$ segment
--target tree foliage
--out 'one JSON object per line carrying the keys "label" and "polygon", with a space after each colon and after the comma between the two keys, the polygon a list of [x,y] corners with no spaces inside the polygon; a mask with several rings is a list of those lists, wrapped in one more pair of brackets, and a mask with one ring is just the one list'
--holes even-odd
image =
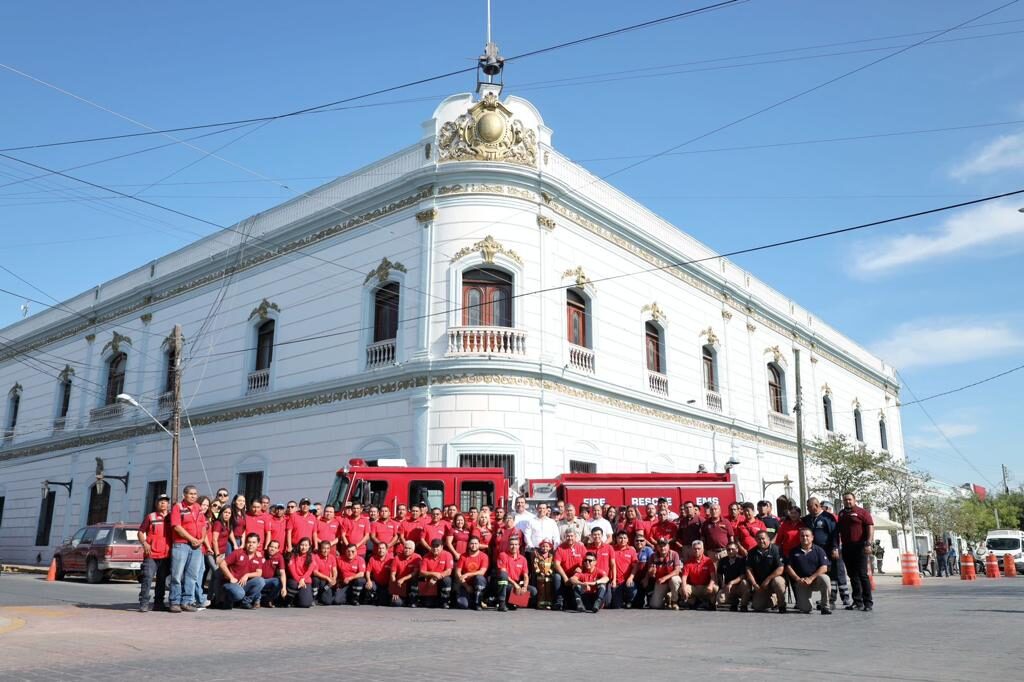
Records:
{"label": "tree foliage", "polygon": [[810,492],[822,495],[831,500],[838,500],[847,491],[853,491],[863,504],[877,504],[881,472],[888,459],[888,455],[875,453],[861,445],[852,443],[842,434],[832,434],[826,439],[817,438],[809,445],[808,460],[817,467],[817,471],[809,484]]}

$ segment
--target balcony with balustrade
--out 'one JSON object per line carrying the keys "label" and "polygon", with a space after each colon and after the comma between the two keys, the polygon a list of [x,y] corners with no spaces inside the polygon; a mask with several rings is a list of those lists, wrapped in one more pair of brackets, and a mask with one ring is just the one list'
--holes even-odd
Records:
{"label": "balcony with balustrade", "polygon": [[769,427],[777,431],[788,433],[792,433],[795,429],[796,422],[793,416],[770,410],[768,413],[768,421]]}
{"label": "balcony with balustrade", "polygon": [[654,393],[663,396],[668,396],[668,378],[666,375],[659,372],[648,370],[648,379],[649,389]]}
{"label": "balcony with balustrade", "polygon": [[589,374],[594,374],[595,370],[595,354],[592,349],[570,343],[568,347],[569,353],[569,366],[573,369],[577,371]]}
{"label": "balcony with balustrade", "polygon": [[508,327],[480,326],[462,326],[448,328],[448,346],[446,355],[451,357],[472,356],[489,356],[519,358],[526,356],[527,330]]}
{"label": "balcony with balustrade", "polygon": [[366,365],[368,369],[390,366],[396,364],[396,339],[388,339],[369,344],[366,348]]}
{"label": "balcony with balustrade", "polygon": [[253,371],[249,373],[247,384],[247,394],[250,395],[262,393],[269,391],[270,375],[270,368]]}
{"label": "balcony with balustrade", "polygon": [[705,392],[705,407],[709,410],[718,413],[723,413],[723,403],[721,394],[714,390],[706,389]]}
{"label": "balcony with balustrade", "polygon": [[118,419],[124,415],[125,407],[123,403],[112,403],[90,410],[90,415],[89,419],[90,423],[96,423],[112,421]]}

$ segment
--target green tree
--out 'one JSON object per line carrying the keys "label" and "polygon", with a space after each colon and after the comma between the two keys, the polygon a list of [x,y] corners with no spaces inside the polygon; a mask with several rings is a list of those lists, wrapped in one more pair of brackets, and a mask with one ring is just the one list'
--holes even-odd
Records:
{"label": "green tree", "polygon": [[809,446],[808,459],[817,469],[809,485],[810,492],[820,494],[832,500],[839,500],[845,491],[853,491],[862,503],[871,504],[876,502],[882,468],[886,465],[887,455],[877,454],[861,445],[850,443],[844,434],[832,434],[826,439],[816,438]]}
{"label": "green tree", "polygon": [[881,454],[882,461],[878,464],[876,503],[879,507],[887,510],[893,520],[900,524],[905,540],[910,529],[911,501],[917,516],[921,514],[917,507],[929,496],[928,483],[932,476],[923,470],[909,468],[905,460],[899,460],[886,453]]}

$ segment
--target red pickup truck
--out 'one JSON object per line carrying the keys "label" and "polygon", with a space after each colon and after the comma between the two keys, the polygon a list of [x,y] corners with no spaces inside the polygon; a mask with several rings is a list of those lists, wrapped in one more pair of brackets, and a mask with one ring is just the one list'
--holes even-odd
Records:
{"label": "red pickup truck", "polygon": [[114,571],[136,573],[140,570],[143,557],[143,549],[138,537],[138,526],[120,523],[105,523],[88,526],[79,530],[68,540],[55,550],[54,557],[56,561],[56,576],[58,580],[63,580],[67,574],[84,574],[89,583],[96,583],[108,581]]}

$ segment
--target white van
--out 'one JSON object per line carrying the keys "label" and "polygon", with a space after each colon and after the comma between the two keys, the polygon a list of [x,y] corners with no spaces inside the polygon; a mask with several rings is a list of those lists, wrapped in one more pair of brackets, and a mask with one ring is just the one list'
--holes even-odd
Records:
{"label": "white van", "polygon": [[991,530],[987,535],[984,545],[985,556],[989,553],[995,554],[999,562],[1001,572],[1004,565],[1004,555],[1010,554],[1013,558],[1018,573],[1024,573],[1024,531],[1018,530]]}

